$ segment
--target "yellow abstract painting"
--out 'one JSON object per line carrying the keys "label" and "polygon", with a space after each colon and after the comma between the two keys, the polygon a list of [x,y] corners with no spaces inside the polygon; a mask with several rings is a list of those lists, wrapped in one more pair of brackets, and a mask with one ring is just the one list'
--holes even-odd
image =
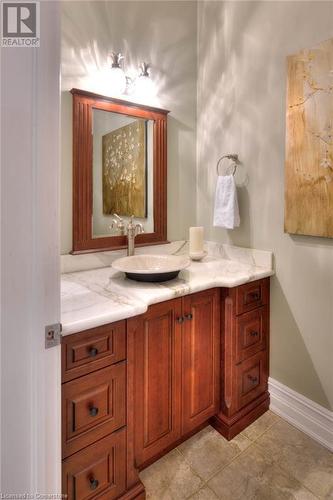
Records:
{"label": "yellow abstract painting", "polygon": [[134,216],[140,218],[145,218],[147,214],[146,185],[146,124],[144,120],[137,120],[132,123],[117,129],[107,134],[102,137],[103,191],[103,214],[110,215],[115,213],[121,216]]}
{"label": "yellow abstract painting", "polygon": [[285,190],[285,231],[289,233],[327,237],[333,237],[333,38],[313,48],[304,50],[287,58],[287,107],[286,140]]}

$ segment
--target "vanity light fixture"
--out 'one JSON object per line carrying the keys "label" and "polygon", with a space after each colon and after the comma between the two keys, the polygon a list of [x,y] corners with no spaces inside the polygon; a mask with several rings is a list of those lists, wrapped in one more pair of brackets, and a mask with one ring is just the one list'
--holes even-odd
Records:
{"label": "vanity light fixture", "polygon": [[127,82],[125,73],[121,66],[121,62],[125,57],[120,53],[112,52],[111,55],[112,64],[111,65],[111,90],[115,95],[119,95],[123,94],[126,89]]}
{"label": "vanity light fixture", "polygon": [[134,85],[134,92],[136,96],[143,98],[150,97],[155,95],[155,90],[153,82],[150,77],[149,71],[150,65],[144,61],[140,66],[141,71],[139,75],[136,79]]}
{"label": "vanity light fixture", "polygon": [[135,94],[137,97],[144,98],[155,95],[153,82],[150,77],[149,70],[150,65],[144,61],[139,66],[140,72],[137,77],[131,77],[125,74],[122,64],[124,57],[120,52],[112,52],[110,56],[111,58],[110,80],[111,92],[117,96],[127,93],[128,94]]}

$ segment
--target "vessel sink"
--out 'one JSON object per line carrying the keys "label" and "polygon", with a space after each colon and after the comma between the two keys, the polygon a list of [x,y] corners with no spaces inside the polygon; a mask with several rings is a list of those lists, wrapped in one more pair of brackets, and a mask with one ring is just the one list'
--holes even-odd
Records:
{"label": "vessel sink", "polygon": [[185,256],[163,255],[134,255],[117,259],[112,263],[112,267],[117,270],[124,272],[129,279],[146,282],[160,282],[170,280],[176,278],[181,270],[189,266],[190,262],[189,258]]}

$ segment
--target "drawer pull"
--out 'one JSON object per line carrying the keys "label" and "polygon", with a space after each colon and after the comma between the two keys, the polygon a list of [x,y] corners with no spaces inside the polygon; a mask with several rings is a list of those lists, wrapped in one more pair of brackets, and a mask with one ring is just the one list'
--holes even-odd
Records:
{"label": "drawer pull", "polygon": [[250,334],[252,337],[257,337],[259,335],[258,331],[251,331]]}
{"label": "drawer pull", "polygon": [[249,294],[250,298],[254,301],[258,301],[260,298],[260,293],[258,292],[253,292]]}
{"label": "drawer pull", "polygon": [[96,407],[90,407],[89,410],[89,414],[93,417],[97,416],[98,415],[99,409]]}
{"label": "drawer pull", "polygon": [[256,384],[258,381],[258,377],[250,375],[249,373],[248,375],[248,379],[254,384]]}
{"label": "drawer pull", "polygon": [[190,314],[185,315],[185,319],[190,320],[194,319],[193,318],[193,317],[192,313],[188,313]]}
{"label": "drawer pull", "polygon": [[92,347],[91,349],[90,347],[89,354],[91,357],[95,357],[98,353],[98,349],[94,347]]}
{"label": "drawer pull", "polygon": [[93,477],[89,479],[90,485],[90,489],[93,490],[97,489],[97,488],[99,485],[99,481]]}
{"label": "drawer pull", "polygon": [[177,318],[177,322],[181,324],[182,323],[184,322],[184,317],[181,316]]}

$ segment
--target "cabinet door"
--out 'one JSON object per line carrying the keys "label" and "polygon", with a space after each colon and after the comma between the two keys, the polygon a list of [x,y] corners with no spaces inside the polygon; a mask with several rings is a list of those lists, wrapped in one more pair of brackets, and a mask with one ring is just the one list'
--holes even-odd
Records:
{"label": "cabinet door", "polygon": [[126,424],[125,410],[126,406],[126,366],[124,361],[98,371],[63,384],[62,389],[62,433],[63,437],[62,448],[63,457],[66,457],[94,442]]}
{"label": "cabinet door", "polygon": [[219,386],[220,372],[219,368],[220,358],[220,289],[214,289],[186,296],[183,304],[184,318],[182,340],[182,433],[184,434],[192,430],[217,413],[219,400]]}
{"label": "cabinet door", "polygon": [[72,455],[63,461],[63,494],[70,500],[90,500],[98,498],[100,500],[111,500],[119,497],[126,490],[126,431],[123,429],[116,432]]}
{"label": "cabinet door", "polygon": [[242,363],[236,366],[237,394],[235,398],[237,401],[237,409],[240,409],[249,404],[268,389],[268,355],[267,351],[262,351],[248,359]]}
{"label": "cabinet door", "polygon": [[247,313],[242,314],[236,318],[235,327],[236,325],[236,345],[235,362],[239,363],[249,358],[258,352],[266,349],[269,325],[268,309],[267,306],[263,306]]}
{"label": "cabinet door", "polygon": [[[160,453],[180,437],[180,399],[181,375],[180,371],[181,339],[181,323],[177,321],[181,316],[181,298],[150,306],[146,314],[128,320],[128,330],[129,342],[134,342],[134,382],[134,427],[135,431],[134,445],[135,465],[139,466]],[[128,363],[133,362],[129,358]]]}
{"label": "cabinet door", "polygon": [[120,321],[115,323],[104,325],[75,334],[62,337],[62,382],[66,382],[111,365],[117,363],[122,360],[126,359],[126,321]]}

